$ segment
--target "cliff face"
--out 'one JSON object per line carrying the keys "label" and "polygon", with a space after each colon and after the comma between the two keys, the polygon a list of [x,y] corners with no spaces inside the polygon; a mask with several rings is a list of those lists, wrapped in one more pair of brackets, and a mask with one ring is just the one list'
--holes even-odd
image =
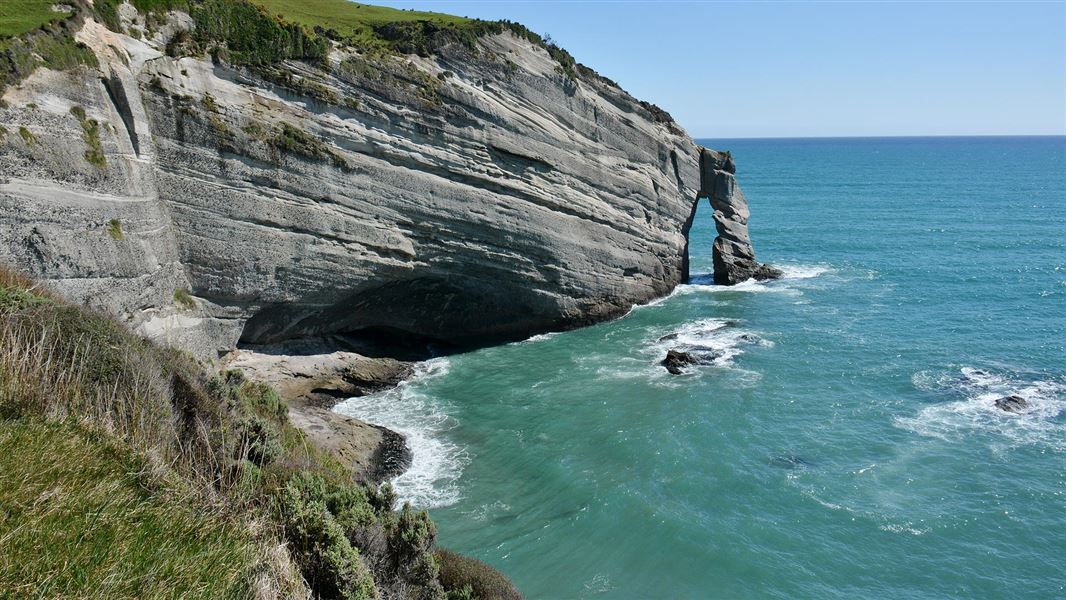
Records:
{"label": "cliff face", "polygon": [[323,65],[288,61],[254,73],[193,56],[173,58],[162,51],[173,32],[190,24],[178,13],[152,38],[134,39],[87,19],[77,37],[95,52],[100,67],[63,72],[40,69],[2,96],[0,149],[0,259],[52,282],[77,300],[115,310],[146,334],[211,357],[243,342],[256,344],[335,334],[466,345],[501,340],[605,319],[667,292],[687,277],[687,233],[700,183],[700,149],[664,114],[585,69],[568,76],[545,49],[508,31],[479,38],[474,48],[449,44],[430,57],[364,56],[336,45]]}

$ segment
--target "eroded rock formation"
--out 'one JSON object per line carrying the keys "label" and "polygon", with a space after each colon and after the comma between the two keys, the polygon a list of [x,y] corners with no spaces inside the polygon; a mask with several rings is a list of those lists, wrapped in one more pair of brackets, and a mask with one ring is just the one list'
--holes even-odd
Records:
{"label": "eroded rock formation", "polygon": [[[153,337],[213,358],[242,342],[258,344],[337,334],[454,345],[487,343],[585,324],[622,314],[633,305],[664,295],[687,277],[687,230],[700,178],[700,150],[671,118],[586,69],[564,74],[547,50],[509,32],[482,37],[474,50],[455,43],[430,56],[367,57],[337,46],[323,65],[287,60],[265,75],[194,56],[175,58],[164,53],[167,36],[186,24],[179,13],[168,26],[141,40],[114,32],[88,18],[77,37],[96,52],[100,66],[66,73],[40,69],[4,94],[0,121],[7,133],[0,140],[0,259],[50,281],[75,300],[107,308]],[[738,275],[748,253],[742,219],[728,232],[737,247],[722,255]],[[105,161],[88,158],[90,121]],[[731,169],[719,180],[724,194],[736,188]],[[723,211],[742,209],[719,201]]]}
{"label": "eroded rock formation", "polygon": [[749,207],[735,177],[736,168],[732,157],[727,153],[720,153],[704,148],[700,148],[700,189],[699,196],[708,198],[714,211],[714,218],[717,234],[713,247],[714,283],[722,285],[733,285],[753,278],[758,280],[775,279],[782,276],[781,271],[769,265],[757,262],[748,231]]}

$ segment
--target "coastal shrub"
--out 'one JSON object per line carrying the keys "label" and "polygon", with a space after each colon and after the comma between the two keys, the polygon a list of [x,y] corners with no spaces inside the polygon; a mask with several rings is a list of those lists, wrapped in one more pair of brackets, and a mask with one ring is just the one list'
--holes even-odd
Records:
{"label": "coastal shrub", "polygon": [[[149,550],[96,556],[92,574],[77,578],[62,570],[42,571],[48,577],[35,579],[19,568],[27,557],[42,565],[79,565],[83,555],[67,555],[67,547],[30,542],[45,531],[22,525],[21,515],[0,511],[0,521],[27,531],[15,552],[7,552],[8,537],[0,529],[0,589],[6,581],[55,582],[67,597],[100,597],[137,595],[123,587],[125,573],[153,573],[146,594],[166,586],[168,596],[231,596],[228,590],[247,589],[254,579],[268,577],[276,597],[307,596],[300,590],[304,579],[317,597],[358,598],[389,597],[444,598],[434,548],[436,529],[426,513],[406,507],[395,512],[396,495],[388,484],[378,488],[353,481],[352,469],[288,422],[286,405],[268,385],[250,381],[237,370],[207,375],[202,365],[186,353],[154,344],[110,317],[87,308],[70,305],[38,283],[11,270],[0,268],[0,438],[4,422],[37,422],[59,425],[77,422],[78,430],[113,441],[138,465],[119,472],[152,497],[176,490],[190,527],[179,531],[177,521],[151,521],[152,498],[144,505],[116,504],[105,509],[106,522],[123,524],[106,532],[109,543],[127,549],[141,543],[168,550],[165,559]],[[65,534],[86,529],[77,519],[100,512],[93,505],[57,503],[67,520],[54,526]],[[22,493],[22,475],[8,483],[6,467],[0,471],[0,500],[7,502],[7,493]],[[74,491],[82,484],[63,473],[52,486]],[[264,563],[280,546],[290,563]],[[70,453],[73,471],[82,466],[81,454]],[[227,534],[215,526],[216,519],[231,526]],[[202,531],[203,537],[189,538],[183,531]],[[120,587],[99,587],[100,582],[113,581]],[[86,540],[99,540],[92,526]],[[7,456],[0,440],[0,463]],[[69,545],[83,553],[89,545]],[[213,584],[195,583],[211,575]]]}
{"label": "coastal shrub", "polygon": [[52,300],[46,297],[39,296],[23,289],[12,287],[11,288],[0,285],[0,312],[14,310],[18,310],[28,308],[39,305],[52,303]]}
{"label": "coastal shrub", "polygon": [[372,576],[327,505],[329,485],[320,475],[308,473],[300,473],[290,479],[279,500],[285,533],[295,560],[313,593],[324,598],[364,599],[374,598],[377,594]]}
{"label": "coastal shrub", "polygon": [[237,428],[240,435],[240,442],[239,447],[246,458],[260,468],[275,461],[283,452],[279,433],[276,426],[268,420],[257,415],[248,415],[239,421]]}
{"label": "coastal shrub", "polygon": [[521,600],[522,596],[507,577],[499,571],[483,562],[448,550],[440,549],[435,554],[440,570],[440,582],[449,595],[449,599],[474,597],[482,599]]}
{"label": "coastal shrub", "polygon": [[258,382],[243,381],[240,385],[240,396],[248,408],[256,413],[278,421],[286,421],[288,416],[288,406],[271,386]]}
{"label": "coastal shrub", "polygon": [[329,41],[310,32],[301,25],[287,21],[270,13],[265,9],[245,0],[205,0],[190,5],[190,14],[196,23],[195,34],[200,42],[214,47],[215,51],[235,64],[256,65],[269,65],[288,59],[322,61],[329,51]]}
{"label": "coastal shrub", "polygon": [[172,58],[179,58],[187,56],[197,56],[203,53],[203,48],[200,42],[187,30],[179,30],[166,43],[164,50],[167,55]]}
{"label": "coastal shrub", "polygon": [[275,134],[269,141],[270,145],[278,155],[285,153],[294,154],[317,160],[330,160],[334,165],[343,168],[348,166],[346,161],[321,140],[288,123],[283,122]]}
{"label": "coastal shrub", "polygon": [[113,31],[122,32],[121,24],[121,20],[118,13],[118,6],[122,4],[122,0],[94,0],[92,6],[97,19],[107,27]]}

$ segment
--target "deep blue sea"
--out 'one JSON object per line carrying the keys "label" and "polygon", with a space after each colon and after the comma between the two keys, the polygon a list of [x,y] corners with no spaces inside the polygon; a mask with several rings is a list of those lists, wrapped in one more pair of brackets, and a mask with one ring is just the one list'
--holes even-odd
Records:
{"label": "deep blue sea", "polygon": [[[505,570],[530,600],[585,598],[893,598],[1066,598],[1066,137],[1050,138],[954,138],[703,140],[705,146],[732,151],[752,214],[750,229],[759,258],[785,268],[785,280],[726,288],[708,285],[714,232],[710,207],[702,206],[692,232],[694,283],[610,323],[431,361],[420,368],[420,376],[395,390],[350,401],[340,409],[406,433],[415,452],[413,469],[394,482],[403,497],[432,510],[441,543]],[[713,363],[673,377],[657,364],[669,348],[712,347],[722,355]],[[1020,415],[1002,412],[993,401],[1009,393],[1024,397],[1030,406]]]}

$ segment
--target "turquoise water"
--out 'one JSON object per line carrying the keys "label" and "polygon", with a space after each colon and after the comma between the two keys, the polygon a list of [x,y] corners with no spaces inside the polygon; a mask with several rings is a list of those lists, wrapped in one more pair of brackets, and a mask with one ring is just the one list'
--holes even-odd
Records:
{"label": "turquoise water", "polygon": [[[395,483],[403,496],[431,509],[443,544],[503,568],[530,599],[605,598],[1049,598],[1066,596],[1066,138],[953,139],[729,140],[704,142],[733,152],[752,211],[751,233],[760,258],[786,268],[788,279],[723,289],[697,282],[611,323],[429,362],[415,381],[380,395],[348,401],[343,410],[402,430],[415,450],[415,467]],[[717,362],[673,377],[656,363],[670,348],[696,345],[718,349]],[[709,274],[713,223],[705,205],[693,226],[693,273]],[[992,400],[1009,392],[1028,398],[1031,408],[1018,416],[996,410]]]}

